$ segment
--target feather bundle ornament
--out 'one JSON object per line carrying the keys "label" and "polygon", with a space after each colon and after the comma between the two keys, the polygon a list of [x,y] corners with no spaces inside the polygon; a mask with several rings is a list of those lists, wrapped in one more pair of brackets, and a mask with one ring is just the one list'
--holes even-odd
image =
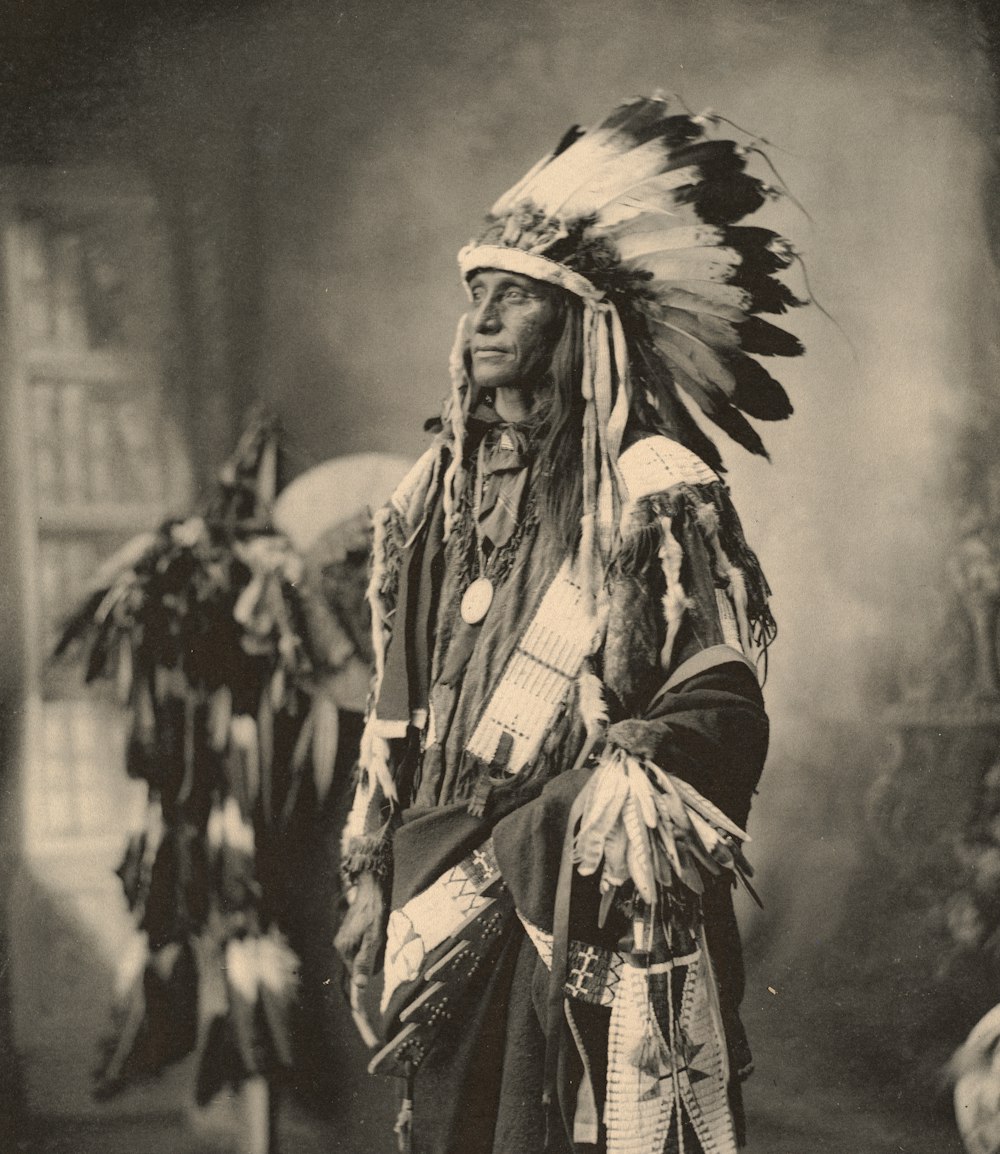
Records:
{"label": "feather bundle ornament", "polygon": [[666,1063],[669,1062],[669,1054],[665,1052],[665,1047],[658,1035],[650,1017],[640,1039],[634,1048],[630,1056],[631,1063],[649,1077],[658,1080]]}
{"label": "feather bundle ornament", "polygon": [[[150,799],[144,828],[131,836],[118,871],[137,931],[142,964],[132,961],[132,990],[116,1022],[116,1037],[99,1073],[98,1093],[104,1097],[201,1047],[200,1100],[253,1072],[261,1054],[269,1072],[292,1063],[289,1017],[298,963],[274,920],[285,903],[271,887],[286,885],[275,865],[284,859],[318,809],[306,810],[300,784],[311,779],[315,801],[321,804],[331,787],[338,740],[337,706],[329,687],[340,666],[327,649],[314,645],[305,610],[303,559],[271,518],[280,467],[280,430],[274,417],[256,414],[201,510],[137,537],[100,567],[79,609],[67,623],[55,655],[81,653],[87,679],[112,679],[126,698],[128,737],[125,771],[147,783]],[[220,1007],[204,1037],[188,1026],[202,1011],[207,958],[218,973],[228,960]],[[364,554],[357,559],[358,575],[343,573],[343,605],[364,571]],[[348,614],[323,586],[329,614],[342,622]]]}
{"label": "feather bundle ornament", "polygon": [[751,871],[740,846],[750,837],[689,783],[653,764],[617,748],[607,749],[585,788],[583,811],[573,850],[577,871],[585,876],[596,872],[603,859],[601,918],[603,922],[616,889],[630,880],[645,906],[653,909],[660,899],[660,891],[679,885],[699,895],[704,891],[704,876],[718,876],[725,872],[747,884]]}

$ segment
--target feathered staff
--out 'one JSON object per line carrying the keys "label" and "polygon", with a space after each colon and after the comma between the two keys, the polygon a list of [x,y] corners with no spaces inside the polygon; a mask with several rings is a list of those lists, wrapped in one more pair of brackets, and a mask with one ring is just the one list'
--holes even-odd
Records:
{"label": "feathered staff", "polygon": [[[332,675],[356,653],[348,638],[364,630],[338,620],[329,599],[303,587],[303,560],[270,522],[280,467],[280,432],[273,417],[254,418],[199,516],[169,522],[129,543],[100,569],[84,602],[65,627],[55,656],[83,647],[86,679],[112,678],[128,712],[127,773],[148,783],[147,822],[130,838],[119,872],[136,927],[136,941],[121,969],[116,1027],[98,1072],[97,1094],[103,1097],[202,1046],[197,1098],[204,1103],[225,1084],[273,1073],[292,1064],[290,1013],[295,996],[298,961],[276,920],[278,874],[283,842],[303,781],[311,777],[319,804],[330,788],[337,751],[337,704],[327,691]],[[352,561],[364,578],[368,540],[364,533]]]}

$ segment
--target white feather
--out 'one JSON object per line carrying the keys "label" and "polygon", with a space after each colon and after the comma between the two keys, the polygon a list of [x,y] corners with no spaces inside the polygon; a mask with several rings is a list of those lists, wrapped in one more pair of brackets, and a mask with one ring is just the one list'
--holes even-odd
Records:
{"label": "white feather", "polygon": [[608,722],[608,716],[602,683],[586,664],[578,677],[578,709],[581,721],[585,729],[585,736],[573,768],[578,769],[585,763]]}
{"label": "white feather", "polygon": [[674,645],[684,613],[688,605],[688,599],[681,583],[680,575],[684,557],[683,548],[673,535],[671,519],[664,516],[661,520],[661,543],[658,551],[665,580],[665,587],[662,602],[666,628],[666,635],[664,645],[661,651],[661,662],[665,668],[669,665]]}
{"label": "white feather", "polygon": [[610,759],[598,768],[592,778],[594,785],[593,792],[583,816],[577,839],[577,858],[579,862],[579,872],[585,875],[595,872],[603,854],[605,842],[613,826],[619,819],[628,794],[628,780],[621,764],[617,759]]}
{"label": "white feather", "polygon": [[719,835],[711,825],[695,810],[689,808],[688,812],[692,827],[707,854],[712,855],[720,839]]}
{"label": "white feather", "polygon": [[622,142],[615,134],[595,131],[582,137],[563,153],[548,164],[536,170],[531,180],[519,182],[516,199],[511,199],[508,208],[525,201],[532,203],[551,217],[585,184],[594,179],[595,175],[621,159],[623,152]]}
{"label": "white feather", "polygon": [[663,282],[653,282],[658,295],[657,300],[643,300],[640,305],[647,314],[658,319],[669,316],[668,310],[675,309],[700,315],[712,316],[730,323],[740,323],[747,319],[747,311],[752,303],[748,294],[734,286],[728,285],[703,284],[704,292],[682,288]]}
{"label": "white feather", "polygon": [[729,581],[729,594],[736,618],[741,644],[745,655],[751,660],[755,658],[748,613],[748,598],[745,577],[739,568],[733,566],[728,569],[727,574]]}
{"label": "white feather", "polygon": [[627,837],[626,858],[629,873],[642,899],[649,905],[655,904],[656,890],[649,830],[642,818],[635,796],[628,795],[622,810],[622,819]]}
{"label": "white feather", "polygon": [[527,173],[496,201],[490,210],[490,215],[500,217],[511,211],[519,203],[528,199],[527,190],[541,171],[548,165],[553,162],[553,154],[550,152],[544,156],[529,169]]}
{"label": "white feather", "polygon": [[692,228],[666,228],[659,231],[648,230],[641,233],[624,235],[616,244],[622,261],[645,261],[650,257],[661,254],[670,254],[669,259],[675,262],[687,264],[699,264],[707,259],[721,263],[732,269],[737,268],[743,259],[737,250],[721,245],[721,235],[697,237],[697,230]]}
{"label": "white feather", "polygon": [[735,249],[719,248],[701,249],[690,250],[693,255],[689,258],[670,251],[644,254],[624,263],[639,264],[645,270],[652,273],[656,281],[704,281],[721,284],[726,284],[741,261],[740,255]]}
{"label": "white feather", "polygon": [[584,668],[579,677],[579,707],[581,719],[589,736],[600,731],[608,723],[608,715],[603,685],[598,677],[588,668]]}
{"label": "white feather", "polygon": [[[641,126],[646,131],[669,113],[666,101],[639,98],[619,105],[597,125],[589,129],[558,156],[548,158],[538,164],[497,201],[492,210],[494,215],[501,215],[523,202],[530,201],[551,217],[560,211],[565,216],[572,215],[571,204],[588,199],[581,190],[593,183],[597,174],[611,172],[624,159],[645,147],[635,145],[635,130]],[[658,141],[647,142],[658,145],[659,164],[663,164],[664,148]],[[588,202],[583,210],[587,213],[599,205]]]}
{"label": "white feather", "polygon": [[399,803],[394,780],[392,776],[389,764],[390,753],[388,743],[382,737],[375,737],[372,743],[371,754],[367,767],[380,787],[384,796],[393,803]]}
{"label": "white feather", "polygon": [[753,301],[747,291],[735,285],[700,281],[682,277],[668,283],[654,280],[650,286],[650,290],[660,296],[661,288],[664,294],[661,299],[666,303],[670,303],[669,293],[674,292],[684,292],[714,303],[719,306],[739,309],[745,314]]}
{"label": "white feather", "polygon": [[603,231],[619,229],[640,217],[663,216],[673,227],[685,227],[697,225],[701,219],[693,205],[680,203],[676,198],[663,197],[656,205],[642,199],[632,191],[600,208],[597,227]]}
{"label": "white feather", "polygon": [[632,149],[623,155],[609,157],[600,168],[591,171],[586,181],[569,197],[555,207],[565,218],[601,210],[603,206],[641,185],[651,178],[660,174],[670,159],[669,151],[662,140],[654,139]]}
{"label": "white feather", "polygon": [[615,887],[622,885],[628,878],[627,855],[627,838],[623,824],[619,821],[611,829],[606,839],[604,849],[605,864],[602,876],[602,890],[605,885]]}
{"label": "white feather", "polygon": [[639,811],[646,825],[652,829],[658,825],[658,814],[651,785],[638,761],[633,758],[629,758],[626,763],[631,795],[636,801]]}
{"label": "white feather", "polygon": [[626,189],[600,206],[599,216],[602,226],[608,227],[646,213],[659,213],[670,216],[678,225],[694,225],[702,222],[696,207],[679,194],[679,190],[689,188],[700,181],[700,172],[696,166],[686,166],[658,174],[636,186]]}
{"label": "white feather", "polygon": [[[619,251],[624,255],[622,244],[629,238],[646,238],[653,234],[658,234],[660,238],[659,248],[663,250],[692,248],[706,246],[718,246],[723,243],[724,235],[720,229],[705,224],[678,224],[671,214],[659,210],[641,212],[631,219],[625,229],[620,226],[606,229],[606,234],[618,243]],[[620,235],[621,241],[616,240]]]}

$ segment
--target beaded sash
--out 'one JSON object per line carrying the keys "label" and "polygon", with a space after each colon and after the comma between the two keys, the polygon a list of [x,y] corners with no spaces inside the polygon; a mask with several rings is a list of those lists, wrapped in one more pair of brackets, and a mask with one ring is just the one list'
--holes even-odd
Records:
{"label": "beaded sash", "polygon": [[468,743],[467,751],[488,764],[493,762],[502,739],[507,736],[512,744],[505,770],[517,775],[537,754],[543,740],[564,703],[586,657],[599,642],[598,625],[569,558],[557,572],[505,668]]}
{"label": "beaded sash", "polygon": [[444,1029],[462,1019],[462,1010],[480,989],[504,940],[504,932],[513,918],[513,902],[497,865],[492,839],[488,841],[389,916],[381,1009],[388,1042],[372,1059],[368,1071],[404,1077],[417,1069]]}

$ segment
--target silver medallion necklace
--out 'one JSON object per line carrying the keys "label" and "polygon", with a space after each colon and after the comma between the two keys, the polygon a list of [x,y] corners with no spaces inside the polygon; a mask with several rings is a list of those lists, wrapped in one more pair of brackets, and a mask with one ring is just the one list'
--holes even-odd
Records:
{"label": "silver medallion necklace", "polygon": [[473,522],[476,544],[479,575],[467,588],[461,599],[460,610],[462,620],[471,625],[477,624],[484,619],[492,604],[495,592],[493,583],[485,574],[486,558],[480,522],[483,489],[485,484],[484,468],[485,460],[485,437],[480,443],[477,462],[477,471],[474,485]]}

